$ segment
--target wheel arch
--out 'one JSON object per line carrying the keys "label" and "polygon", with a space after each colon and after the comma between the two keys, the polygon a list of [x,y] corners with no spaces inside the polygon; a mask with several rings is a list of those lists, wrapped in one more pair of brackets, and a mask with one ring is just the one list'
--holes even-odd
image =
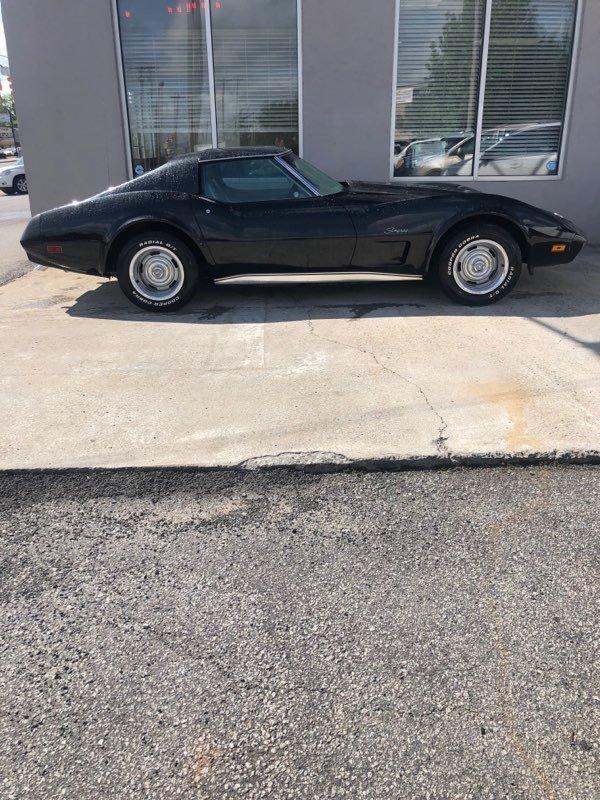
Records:
{"label": "wheel arch", "polygon": [[119,252],[126,240],[137,234],[141,234],[145,231],[160,231],[180,238],[190,249],[196,257],[198,264],[208,274],[208,262],[197,242],[190,234],[178,226],[169,222],[150,218],[132,221],[120,229],[111,240],[107,248],[103,266],[103,273],[106,277],[115,275],[116,260]]}
{"label": "wheel arch", "polygon": [[514,237],[521,251],[523,263],[527,263],[529,254],[529,244],[521,226],[514,220],[504,215],[491,212],[484,212],[474,214],[456,221],[445,228],[433,242],[426,261],[426,271],[428,272],[440,252],[449,238],[461,230],[471,227],[474,223],[491,224],[501,228]]}

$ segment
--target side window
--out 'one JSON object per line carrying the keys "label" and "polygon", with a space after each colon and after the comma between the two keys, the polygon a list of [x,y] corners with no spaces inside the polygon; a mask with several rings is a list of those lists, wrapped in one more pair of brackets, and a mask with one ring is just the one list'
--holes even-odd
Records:
{"label": "side window", "polygon": [[311,193],[273,160],[268,158],[241,159],[210,162],[201,166],[201,188],[203,196],[223,203],[235,203],[301,199],[311,197]]}

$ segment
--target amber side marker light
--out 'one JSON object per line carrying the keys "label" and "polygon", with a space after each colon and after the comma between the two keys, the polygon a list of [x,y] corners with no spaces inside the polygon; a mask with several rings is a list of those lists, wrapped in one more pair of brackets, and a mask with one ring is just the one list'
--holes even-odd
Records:
{"label": "amber side marker light", "polygon": [[567,248],[567,245],[563,244],[556,244],[552,246],[551,251],[553,253],[557,253],[557,254],[566,252]]}

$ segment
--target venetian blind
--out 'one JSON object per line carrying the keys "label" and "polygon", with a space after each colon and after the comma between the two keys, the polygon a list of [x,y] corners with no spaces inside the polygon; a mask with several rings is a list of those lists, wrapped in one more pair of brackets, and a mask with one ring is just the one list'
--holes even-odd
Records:
{"label": "venetian blind", "polygon": [[562,121],[567,96],[576,8],[576,0],[493,0],[484,110],[484,129],[503,126],[558,122]]}
{"label": "venetian blind", "polygon": [[396,140],[405,142],[415,140],[473,131],[476,125],[481,61],[482,40],[485,15],[485,0],[400,0],[398,40],[396,109]]}
{"label": "venetian blind", "polygon": [[216,20],[213,29],[213,44],[216,104],[219,134],[219,140],[227,141],[227,134],[234,131],[295,132],[298,128],[298,71],[297,38],[295,30],[267,29],[219,29]]}
{"label": "venetian blind", "polygon": [[186,133],[210,139],[211,124],[207,56],[203,29],[191,27],[166,31],[157,33],[126,31],[122,33],[123,59],[131,130],[146,133]]}

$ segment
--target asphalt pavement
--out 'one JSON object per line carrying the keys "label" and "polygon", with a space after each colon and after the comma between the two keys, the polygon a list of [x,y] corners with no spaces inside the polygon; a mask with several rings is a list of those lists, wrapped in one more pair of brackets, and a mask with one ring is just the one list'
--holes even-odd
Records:
{"label": "asphalt pavement", "polygon": [[0,796],[4,800],[168,798],[348,798],[434,800],[591,800],[600,796],[599,745],[599,467],[549,466],[394,473],[158,470],[0,473],[0,519],[3,547],[0,629]]}

